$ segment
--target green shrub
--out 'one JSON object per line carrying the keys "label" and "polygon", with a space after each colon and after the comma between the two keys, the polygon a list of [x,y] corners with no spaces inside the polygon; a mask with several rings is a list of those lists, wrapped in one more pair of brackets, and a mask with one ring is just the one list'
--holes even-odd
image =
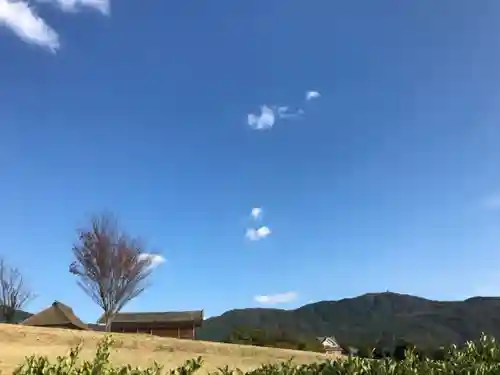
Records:
{"label": "green shrub", "polygon": [[[312,375],[316,374],[327,375],[408,375],[412,374],[439,375],[465,374],[470,375],[500,375],[500,345],[492,338],[483,335],[478,342],[470,342],[464,347],[459,349],[454,345],[447,353],[443,353],[443,360],[433,360],[419,356],[412,348],[406,352],[403,359],[398,361],[390,358],[376,359],[371,359],[352,357],[304,365],[295,365],[292,360],[276,365],[264,365],[257,369],[246,373],[246,375]],[[81,345],[71,350],[67,357],[58,357],[54,364],[45,357],[39,357],[33,356],[26,358],[25,362],[13,372],[17,375],[142,375],[164,374],[162,367],[156,363],[152,367],[141,369],[128,366],[115,367],[109,362],[110,349],[113,340],[108,336],[98,344],[94,360],[79,362],[78,357],[81,349]],[[187,361],[183,366],[166,372],[171,375],[189,375],[193,374],[202,367],[203,362],[201,357]],[[244,373],[237,369],[233,370],[226,366],[218,370],[217,375],[243,375]]]}

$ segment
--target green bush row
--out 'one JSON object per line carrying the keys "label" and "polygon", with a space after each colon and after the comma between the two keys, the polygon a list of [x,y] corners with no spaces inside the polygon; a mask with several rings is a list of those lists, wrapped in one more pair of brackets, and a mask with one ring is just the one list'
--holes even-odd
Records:
{"label": "green bush row", "polygon": [[[443,360],[422,359],[410,350],[402,361],[387,358],[378,360],[352,357],[305,365],[297,365],[293,363],[293,358],[287,362],[276,365],[264,365],[245,374],[250,375],[310,375],[314,374],[377,375],[399,375],[422,374],[430,375],[465,374],[470,375],[477,374],[500,375],[500,345],[492,338],[484,335],[476,342],[470,342],[460,349],[453,345]],[[156,375],[162,374],[179,375],[190,375],[202,368],[203,362],[201,357],[188,361],[182,366],[172,370],[166,371],[156,362],[152,368],[134,368],[129,365],[118,367],[112,365],[109,360],[110,348],[113,342],[110,336],[106,336],[98,345],[94,359],[90,361],[77,362],[81,346],[72,349],[68,356],[58,357],[54,363],[50,362],[46,357],[31,356],[26,358],[24,363],[13,372],[17,375]],[[227,375],[243,375],[242,371],[225,367],[212,374]]]}

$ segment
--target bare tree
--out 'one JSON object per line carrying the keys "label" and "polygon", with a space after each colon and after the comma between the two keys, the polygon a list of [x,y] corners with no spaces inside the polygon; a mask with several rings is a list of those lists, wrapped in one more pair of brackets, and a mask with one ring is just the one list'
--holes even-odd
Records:
{"label": "bare tree", "polygon": [[0,258],[0,311],[6,323],[14,323],[14,318],[17,310],[21,310],[26,305],[33,300],[36,296],[26,285],[22,275],[19,270],[8,265],[3,258]]}
{"label": "bare tree", "polygon": [[73,246],[74,261],[70,266],[70,272],[78,277],[78,284],[89,297],[103,309],[106,326],[106,331],[110,331],[112,322],[117,313],[131,300],[143,292],[147,286],[146,281],[151,273],[151,263],[150,259],[143,250],[140,241],[119,230],[116,219],[111,214],[102,214],[91,219],[90,228],[79,231],[77,243]]}

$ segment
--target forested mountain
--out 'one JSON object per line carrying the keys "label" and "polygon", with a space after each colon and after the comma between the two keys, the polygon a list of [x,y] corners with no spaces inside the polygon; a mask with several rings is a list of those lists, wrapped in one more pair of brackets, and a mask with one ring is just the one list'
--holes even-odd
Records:
{"label": "forested mountain", "polygon": [[391,345],[395,340],[404,339],[421,347],[435,347],[454,343],[459,344],[468,340],[477,339],[483,331],[500,339],[500,297],[475,297],[462,301],[435,301],[413,296],[386,292],[366,294],[355,298],[344,299],[337,301],[324,301],[306,305],[295,310],[288,310],[257,308],[231,310],[217,317],[207,319],[197,334],[199,339],[206,340],[220,341],[227,340],[234,328],[243,327],[257,328],[270,332],[282,332],[300,337],[310,337],[334,335],[343,345],[372,345],[376,343]]}

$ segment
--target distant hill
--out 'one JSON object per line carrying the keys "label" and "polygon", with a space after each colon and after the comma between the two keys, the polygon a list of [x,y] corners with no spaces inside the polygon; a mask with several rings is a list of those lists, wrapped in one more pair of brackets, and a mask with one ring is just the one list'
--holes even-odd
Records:
{"label": "distant hill", "polygon": [[[14,323],[18,323],[28,318],[34,314],[24,311],[20,310],[17,310],[14,317]],[[0,323],[4,323],[5,321],[3,314],[0,311]]]}
{"label": "distant hill", "polygon": [[228,311],[220,316],[207,319],[197,333],[197,337],[202,340],[221,341],[227,338],[234,327],[249,327],[262,329],[268,331],[280,331],[299,336],[322,336],[335,335],[340,343],[347,345],[370,345],[378,342],[390,344],[399,338],[403,338],[421,347],[433,347],[455,343],[460,344],[468,340],[476,339],[484,332],[500,339],[500,298],[492,297],[476,297],[461,301],[434,301],[414,296],[386,292],[366,294],[355,298],[344,299],[337,301],[324,301],[306,305],[294,310],[287,310],[260,308],[241,309]]}

